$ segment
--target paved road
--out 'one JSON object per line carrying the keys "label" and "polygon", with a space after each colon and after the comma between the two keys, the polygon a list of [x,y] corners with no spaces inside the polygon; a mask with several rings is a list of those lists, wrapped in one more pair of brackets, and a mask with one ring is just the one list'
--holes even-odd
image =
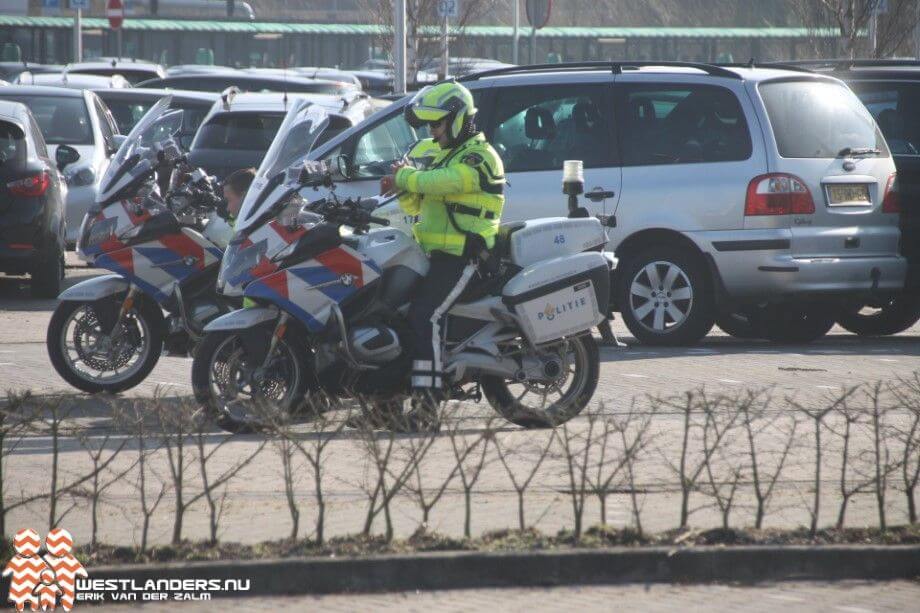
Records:
{"label": "paved road", "polygon": [[[783,398],[793,396],[804,405],[817,406],[843,385],[909,375],[920,368],[920,325],[897,337],[864,340],[838,329],[821,341],[807,346],[778,346],[763,342],[740,341],[715,332],[696,348],[602,348],[601,380],[595,399],[607,413],[623,413],[634,397],[677,394],[704,384],[707,390],[724,392],[771,386],[780,402],[772,409],[786,419],[791,413]],[[44,345],[45,329],[55,302],[29,300],[27,289],[15,280],[0,279],[0,389],[31,390],[41,393],[69,391],[48,363]],[[229,487],[220,530],[222,540],[251,542],[286,537],[290,526],[278,452],[271,444]],[[352,434],[338,438],[328,449],[325,484],[327,535],[356,533],[363,524],[369,475],[373,473],[363,441]],[[664,413],[655,423],[656,441],[636,479],[643,490],[643,523],[648,531],[675,528],[679,501],[674,473],[668,468],[680,443],[680,416]],[[545,462],[527,494],[526,521],[549,533],[573,525],[563,458],[553,456]],[[473,533],[513,526],[517,523],[516,495],[498,459],[491,455],[472,501]],[[812,473],[808,440],[804,438],[786,467],[767,525],[793,527],[807,523],[807,504]],[[137,494],[132,481],[112,485],[101,508],[100,539],[109,543],[132,544],[139,540]],[[25,492],[45,486],[35,477],[48,475],[51,440],[38,436],[23,442],[5,462],[5,492]],[[164,387],[177,396],[188,396],[189,359],[163,358],[147,381],[125,395],[148,407],[155,389]],[[431,515],[428,528],[453,535],[462,534],[464,510],[462,489],[456,479]],[[826,525],[836,519],[837,440],[826,436],[824,497],[819,523]],[[76,413],[96,427],[97,441],[112,429],[110,403],[116,401],[83,396],[78,400]],[[433,486],[455,466],[450,438],[442,434],[429,453],[425,471]],[[224,468],[255,450],[264,440],[250,435],[229,441],[213,458],[212,471]],[[310,534],[315,511],[309,470],[298,467],[295,488],[302,512],[301,535]],[[397,535],[408,536],[419,526],[419,508],[407,495],[395,499],[392,517]],[[509,450],[537,446],[549,435],[502,426],[495,439]],[[849,525],[876,524],[875,501],[868,491],[853,497],[847,514]],[[84,474],[90,460],[77,440],[62,442],[63,465],[69,475]],[[162,506],[153,519],[150,542],[169,542],[171,523],[172,495],[168,487]],[[464,437],[478,437],[491,410],[486,406],[461,406]],[[19,508],[7,517],[7,526],[32,525],[39,530],[47,512],[44,503]],[[208,534],[206,508],[201,500],[185,516],[185,535],[196,540]],[[696,526],[718,526],[720,517],[712,502],[694,494],[692,523]],[[618,526],[631,524],[630,498],[621,493],[608,500],[607,521]],[[742,482],[731,525],[750,525],[753,507],[750,486]],[[89,534],[89,515],[82,500],[80,507],[66,518],[66,526],[84,543]],[[888,501],[890,524],[904,521],[903,497],[891,491]],[[510,462],[519,474],[534,461],[533,454],[519,453]],[[149,463],[163,480],[170,473],[162,453]],[[867,431],[861,430],[850,451],[865,458]],[[598,521],[598,505],[592,497],[586,508],[585,525]],[[187,488],[197,488],[198,467],[190,461]],[[74,279],[99,273],[84,267],[67,270]],[[130,468],[134,446],[112,466]],[[225,439],[216,431],[205,438],[208,450]],[[585,417],[572,421],[573,431],[584,432]],[[399,439],[400,453],[406,452],[413,439]],[[125,436],[117,433],[108,443],[112,446]],[[373,531],[383,529],[379,517]],[[746,444],[740,435],[733,444]]]}
{"label": "paved road", "polygon": [[[755,586],[650,584],[646,585],[565,587],[541,589],[493,589],[406,593],[237,599],[227,603],[235,610],[406,611],[434,612],[499,610],[520,612],[578,610],[583,611],[678,611],[814,612],[865,613],[887,611],[916,611],[920,596],[920,583],[907,581],[871,582],[844,581],[827,583],[793,582]],[[106,612],[140,611],[154,613],[160,611],[211,612],[217,603],[150,604],[139,606],[114,605],[105,607]]]}

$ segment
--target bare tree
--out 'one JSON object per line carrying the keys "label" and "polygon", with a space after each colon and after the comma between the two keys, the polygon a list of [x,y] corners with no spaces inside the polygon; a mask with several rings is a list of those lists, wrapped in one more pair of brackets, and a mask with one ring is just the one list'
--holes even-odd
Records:
{"label": "bare tree", "polygon": [[643,412],[638,409],[634,398],[628,411],[624,418],[611,417],[610,422],[615,430],[619,435],[624,454],[627,480],[626,485],[629,491],[633,518],[637,534],[642,538],[643,532],[641,517],[641,506],[638,499],[638,489],[635,477],[635,471],[636,465],[645,449],[652,443],[654,437],[649,434],[652,421],[658,405],[652,404],[649,410]]}
{"label": "bare tree", "polygon": [[[723,439],[735,426],[740,414],[738,410],[729,410],[726,419],[719,413],[731,409],[731,404],[723,395],[712,398],[707,395],[704,389],[686,392],[682,397],[663,401],[665,405],[680,411],[683,417],[681,446],[679,462],[676,467],[666,453],[662,454],[672,471],[677,474],[681,488],[680,529],[686,528],[691,514],[689,503],[691,493],[699,489],[699,481],[712,455],[719,449]],[[698,454],[691,450],[691,438],[697,428],[706,439],[706,443]],[[695,421],[696,415],[702,416],[702,425]],[[663,402],[655,399],[653,405]]]}
{"label": "bare tree", "polygon": [[896,428],[894,434],[902,445],[902,453],[899,463],[901,471],[901,486],[906,498],[910,523],[916,523],[918,519],[918,512],[914,493],[920,480],[920,371],[916,371],[910,378],[900,378],[895,385],[889,387],[908,414],[906,425]]}
{"label": "bare tree", "polygon": [[[772,399],[761,392],[749,391],[747,400],[740,405],[742,425],[747,438],[752,482],[756,501],[755,522],[755,529],[762,529],[768,506],[796,440],[796,433],[799,422],[795,415],[791,415],[791,425],[787,431],[778,429],[779,413],[769,419],[767,411]],[[769,472],[764,457],[767,453],[758,445],[757,438],[768,429],[775,430],[783,442],[773,472]]]}
{"label": "bare tree", "polygon": [[[509,448],[499,441],[498,435],[494,439],[494,443],[499,459],[508,475],[517,495],[518,509],[518,527],[521,532],[526,531],[525,510],[525,493],[553,446],[556,438],[556,431],[552,430],[542,445],[532,445]],[[516,475],[509,462],[516,457],[537,459],[530,464],[530,470],[523,476]]]}
{"label": "bare tree", "polygon": [[[828,44],[835,46],[838,41],[847,57],[854,58],[864,54],[873,57],[886,57],[897,53],[906,47],[918,22],[915,0],[888,0],[888,13],[878,16],[876,33],[877,47],[872,49],[867,36],[873,16],[873,10],[879,0],[790,0],[790,6],[803,24],[811,32],[810,41],[815,52],[822,55],[836,55],[836,50]],[[836,41],[826,35],[827,30],[837,31],[839,36]]]}
{"label": "bare tree", "polygon": [[[98,441],[84,430],[78,433],[79,442],[88,455],[93,468],[89,482],[89,489],[86,495],[90,501],[91,529],[91,546],[95,548],[98,543],[98,511],[103,495],[111,486],[120,481],[133,469],[137,462],[131,463],[128,467],[113,473],[107,481],[101,466],[111,464],[126,446],[128,439],[123,439],[109,448],[111,437],[111,432],[107,432]],[[108,449],[108,457],[104,456]]]}
{"label": "bare tree", "polygon": [[6,459],[16,451],[26,435],[34,428],[34,422],[37,418],[36,413],[29,407],[32,397],[31,392],[19,393],[9,390],[6,393],[6,402],[0,406],[0,536],[6,537],[6,517],[9,512],[19,507],[43,498],[46,494],[42,493],[26,495],[22,494],[17,502],[11,502],[7,499],[6,484]]}
{"label": "bare tree", "polygon": [[[440,29],[440,21],[437,10],[439,0],[407,0],[406,4],[407,70],[407,81],[413,84],[419,71],[432,68],[442,51]],[[362,10],[372,23],[382,26],[383,32],[376,42],[385,51],[389,59],[393,57],[393,38],[392,34],[394,10],[393,0],[358,0]],[[456,19],[451,20],[449,33],[452,44],[462,43],[467,26],[493,11],[497,0],[464,0],[459,4],[460,14]]]}
{"label": "bare tree", "polygon": [[807,408],[800,404],[792,398],[787,398],[787,403],[793,408],[812,421],[814,437],[814,475],[813,486],[814,490],[813,503],[808,509],[810,517],[810,535],[813,539],[817,532],[817,527],[819,519],[821,492],[821,480],[823,460],[823,445],[821,433],[825,426],[824,420],[827,416],[837,409],[858,390],[860,386],[854,386],[843,390],[837,397],[828,400],[829,404],[816,409]]}
{"label": "bare tree", "polygon": [[874,474],[873,482],[879,518],[879,527],[884,533],[887,529],[886,501],[888,478],[897,468],[896,463],[892,463],[889,450],[889,446],[886,435],[887,431],[886,418],[890,408],[883,405],[883,396],[884,384],[880,380],[865,387],[865,394],[869,403],[868,408],[873,438],[872,443],[874,462]]}
{"label": "bare tree", "polygon": [[841,431],[827,425],[828,430],[838,436],[842,441],[840,466],[839,491],[841,498],[836,525],[837,530],[844,527],[846,513],[850,499],[855,495],[866,491],[872,483],[872,479],[862,479],[854,482],[850,475],[851,463],[851,446],[854,427],[861,425],[864,417],[863,411],[851,405],[847,398],[837,407],[836,412],[843,421]]}
{"label": "bare tree", "polygon": [[[147,549],[149,538],[149,530],[152,517],[163,499],[167,490],[167,482],[148,467],[148,459],[159,451],[160,445],[155,443],[153,447],[149,446],[151,440],[157,441],[146,425],[147,409],[139,402],[133,402],[123,417],[127,419],[129,429],[137,443],[137,479],[135,483],[135,488],[138,493],[142,517],[140,551],[144,553]],[[148,491],[148,480],[151,475],[158,478],[159,489],[152,497]]]}
{"label": "bare tree", "polygon": [[447,426],[447,433],[451,445],[464,492],[464,535],[467,539],[471,538],[471,502],[473,489],[478,481],[487,462],[487,455],[489,444],[494,438],[495,434],[493,417],[489,417],[480,433],[471,442],[467,435],[461,430],[462,421],[455,419]]}

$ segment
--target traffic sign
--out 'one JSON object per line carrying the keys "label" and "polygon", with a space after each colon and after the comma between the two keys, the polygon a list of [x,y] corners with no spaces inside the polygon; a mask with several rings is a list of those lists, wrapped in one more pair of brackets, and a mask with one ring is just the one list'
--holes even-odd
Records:
{"label": "traffic sign", "polygon": [[460,0],[438,0],[438,16],[441,18],[457,18],[459,15],[459,4]]}
{"label": "traffic sign", "polygon": [[122,26],[124,19],[124,7],[121,0],[108,0],[106,10],[106,15],[108,18],[111,29],[117,29]]}
{"label": "traffic sign", "polygon": [[60,7],[60,0],[42,0],[42,8],[59,9]]}
{"label": "traffic sign", "polygon": [[71,9],[76,10],[89,10],[90,4],[89,0],[70,0],[69,5]]}
{"label": "traffic sign", "polygon": [[531,26],[535,29],[540,29],[547,25],[550,17],[552,5],[552,0],[526,0],[525,5],[526,15]]}

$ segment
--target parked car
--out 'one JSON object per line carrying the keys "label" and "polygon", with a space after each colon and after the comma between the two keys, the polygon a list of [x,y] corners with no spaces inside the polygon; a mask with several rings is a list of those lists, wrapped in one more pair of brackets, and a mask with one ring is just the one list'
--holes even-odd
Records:
{"label": "parked car", "polygon": [[319,79],[329,81],[339,82],[343,84],[357,89],[361,89],[361,83],[359,79],[349,72],[329,68],[313,67],[295,67],[290,69],[272,68],[248,68],[241,71],[246,74],[252,74],[277,78],[285,78],[288,76],[311,79]]}
{"label": "parked car", "polygon": [[86,74],[108,76],[120,75],[132,84],[155,78],[162,78],[166,76],[166,72],[161,65],[148,61],[132,59],[100,58],[95,61],[83,62],[67,65],[68,74]]}
{"label": "parked car", "polygon": [[127,135],[140,119],[158,100],[167,95],[172,97],[171,107],[183,110],[183,124],[178,136],[179,144],[187,150],[190,146],[193,138],[203,120],[219,97],[218,93],[181,90],[151,89],[141,88],[131,88],[127,89],[102,89],[94,91],[103,101],[111,112],[117,124],[119,133]]}
{"label": "parked car", "polygon": [[76,152],[76,156],[68,159],[65,165],[59,165],[67,182],[68,189],[65,205],[66,235],[68,244],[75,244],[83,217],[95,199],[96,186],[107,168],[110,158],[117,150],[124,137],[119,135],[114,119],[102,101],[92,91],[55,87],[13,85],[0,89],[0,99],[23,103],[29,107],[49,148],[52,158],[57,159],[57,149],[65,145]]}
{"label": "parked car", "polygon": [[17,76],[16,84],[83,89],[122,88],[128,88],[132,86],[122,75],[105,76],[82,74],[71,74],[66,72],[58,73],[46,73],[36,74],[25,72]]}
{"label": "parked car", "polygon": [[33,74],[38,74],[50,72],[53,73],[59,73],[63,71],[64,65],[48,65],[22,61],[24,62],[0,62],[0,78],[11,83],[23,72],[29,72]]}
{"label": "parked car", "polygon": [[166,70],[166,75],[170,77],[188,74],[197,74],[231,72],[239,72],[232,67],[207,64],[182,64],[170,66]]}
{"label": "parked car", "polygon": [[322,138],[328,138],[362,121],[373,112],[374,108],[366,95],[354,91],[344,96],[333,96],[318,94],[240,93],[231,90],[223,93],[204,119],[190,147],[189,158],[192,165],[203,168],[209,173],[221,178],[239,168],[258,167],[276,134],[287,110],[290,100],[294,98],[305,99],[323,107],[329,114],[330,124]]}
{"label": "parked car", "polygon": [[332,81],[309,79],[294,75],[287,77],[282,77],[259,75],[237,71],[222,71],[210,73],[190,73],[150,80],[139,83],[136,87],[149,88],[169,88],[201,91],[220,92],[229,87],[236,87],[245,92],[277,92],[302,93],[341,94],[352,89],[351,85]]}
{"label": "parked car", "polygon": [[908,261],[908,271],[904,292],[889,296],[881,296],[869,302],[848,305],[845,312],[838,317],[838,322],[847,329],[861,335],[880,335],[895,334],[907,329],[920,319],[920,62],[911,60],[823,60],[795,62],[796,65],[829,74],[846,82],[874,116],[887,141],[897,167],[901,214],[901,251]]}
{"label": "parked car", "polygon": [[[807,341],[823,335],[834,324],[833,305],[843,299],[895,292],[903,282],[907,264],[898,253],[898,220],[893,211],[894,163],[871,114],[843,83],[832,77],[780,69],[730,68],[701,64],[622,62],[503,68],[460,79],[471,88],[479,110],[477,123],[503,157],[508,184],[503,222],[567,214],[560,183],[563,160],[580,159],[585,167],[584,204],[591,214],[613,216],[617,227],[609,229],[610,245],[621,260],[613,282],[614,305],[637,340],[652,344],[692,344],[707,334],[717,316],[764,303],[765,336],[778,341]],[[342,154],[349,160],[351,179],[337,189],[341,196],[375,194],[379,180],[420,135],[403,120],[406,97],[314,150],[314,160]],[[404,228],[414,220],[391,205],[377,214]]]}
{"label": "parked car", "polygon": [[20,102],[0,101],[0,272],[31,275],[31,292],[36,297],[55,298],[59,292],[64,273],[65,225],[63,200],[66,193],[66,186],[51,157],[39,127],[28,108]]}

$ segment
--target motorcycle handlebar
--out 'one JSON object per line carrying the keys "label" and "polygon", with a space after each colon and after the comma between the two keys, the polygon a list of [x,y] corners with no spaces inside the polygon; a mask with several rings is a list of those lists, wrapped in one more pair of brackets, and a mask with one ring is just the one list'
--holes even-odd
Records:
{"label": "motorcycle handlebar", "polygon": [[369,216],[368,219],[369,222],[384,226],[389,226],[391,222],[387,219],[381,218],[373,216]]}

